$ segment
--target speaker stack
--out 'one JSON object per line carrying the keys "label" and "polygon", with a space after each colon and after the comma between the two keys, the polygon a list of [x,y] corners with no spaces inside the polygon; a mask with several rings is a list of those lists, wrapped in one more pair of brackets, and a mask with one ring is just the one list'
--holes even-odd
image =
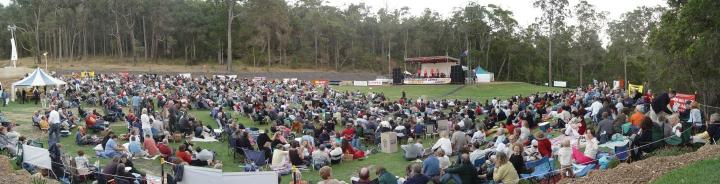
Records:
{"label": "speaker stack", "polygon": [[404,76],[400,68],[395,68],[392,70],[392,74],[393,84],[398,85],[399,85],[403,84],[404,80]]}
{"label": "speaker stack", "polygon": [[455,65],[451,66],[451,74],[450,72],[451,82],[453,84],[465,84],[465,73],[464,73],[461,65]]}

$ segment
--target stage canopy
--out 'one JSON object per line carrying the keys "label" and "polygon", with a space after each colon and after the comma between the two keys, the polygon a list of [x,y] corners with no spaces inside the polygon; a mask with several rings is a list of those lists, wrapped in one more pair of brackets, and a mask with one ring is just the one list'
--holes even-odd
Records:
{"label": "stage canopy", "polygon": [[406,58],[405,61],[409,63],[419,63],[423,64],[428,63],[440,63],[453,62],[457,62],[461,61],[459,59],[447,56],[430,56],[428,57],[420,57],[410,58]]}
{"label": "stage canopy", "polygon": [[[67,84],[67,83],[59,79],[53,77],[45,72],[41,69],[37,67],[34,71],[25,78],[12,84],[12,92],[14,93],[17,87],[18,88],[25,88],[43,86],[59,86]],[[11,95],[14,99],[15,95]]]}

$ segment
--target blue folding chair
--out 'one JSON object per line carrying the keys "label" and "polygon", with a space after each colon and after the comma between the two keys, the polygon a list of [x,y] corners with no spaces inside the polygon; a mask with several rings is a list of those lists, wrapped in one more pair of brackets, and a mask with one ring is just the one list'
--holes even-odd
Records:
{"label": "blue folding chair", "polygon": [[626,162],[630,160],[630,153],[628,144],[621,146],[616,146],[614,150],[616,158],[621,161]]}
{"label": "blue folding chair", "polygon": [[596,165],[594,164],[583,165],[573,164],[573,172],[576,178],[577,177],[582,177],[586,175],[592,170],[594,169]]}
{"label": "blue folding chair", "polygon": [[242,151],[243,150],[245,157],[245,162],[246,164],[253,163],[258,167],[262,167],[266,165],[267,165],[268,162],[266,158],[265,159],[265,154],[261,151],[246,149],[243,148]]}
{"label": "blue folding chair", "polygon": [[533,172],[529,174],[520,174],[521,178],[526,178],[531,179],[542,180],[548,178],[552,173],[552,166],[548,157],[542,157],[544,158],[538,160],[526,162],[526,167],[529,168],[534,168]]}

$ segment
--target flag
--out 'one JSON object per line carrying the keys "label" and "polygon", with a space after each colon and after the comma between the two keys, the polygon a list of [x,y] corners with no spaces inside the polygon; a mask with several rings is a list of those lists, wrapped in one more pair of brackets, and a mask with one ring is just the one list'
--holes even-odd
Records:
{"label": "flag", "polygon": [[628,95],[632,95],[635,93],[633,92],[638,92],[642,93],[643,91],[643,85],[636,85],[628,83],[628,89],[627,91]]}

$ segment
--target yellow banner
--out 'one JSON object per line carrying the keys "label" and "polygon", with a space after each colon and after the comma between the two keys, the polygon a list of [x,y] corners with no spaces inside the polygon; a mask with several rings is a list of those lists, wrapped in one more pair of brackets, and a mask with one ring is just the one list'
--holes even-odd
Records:
{"label": "yellow banner", "polygon": [[629,84],[628,82],[628,89],[627,91],[628,95],[633,95],[635,91],[642,93],[643,91],[643,85],[639,85]]}

